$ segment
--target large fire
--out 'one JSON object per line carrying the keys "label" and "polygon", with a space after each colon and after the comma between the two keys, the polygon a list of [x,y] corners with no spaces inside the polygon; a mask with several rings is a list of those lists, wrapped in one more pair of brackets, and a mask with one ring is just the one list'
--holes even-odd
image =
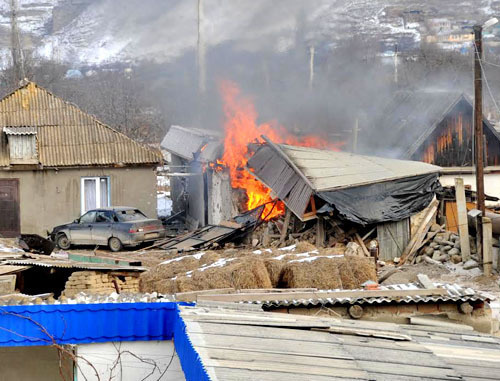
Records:
{"label": "large fire", "polygon": [[252,102],[249,98],[242,96],[236,84],[230,81],[224,80],[219,83],[219,88],[224,104],[224,111],[226,119],[224,126],[225,131],[224,152],[222,159],[218,164],[222,164],[229,169],[232,187],[245,189],[247,197],[246,209],[250,210],[266,203],[261,216],[266,220],[271,219],[284,213],[285,207],[283,203],[279,201],[273,202],[270,189],[254,178],[245,168],[248,157],[248,144],[252,142],[263,142],[260,135],[265,135],[276,143],[284,143],[294,145],[333,149],[337,150],[343,144],[334,144],[318,136],[311,136],[297,137],[290,134],[285,128],[274,123],[265,123],[258,125],[257,120],[258,115]]}

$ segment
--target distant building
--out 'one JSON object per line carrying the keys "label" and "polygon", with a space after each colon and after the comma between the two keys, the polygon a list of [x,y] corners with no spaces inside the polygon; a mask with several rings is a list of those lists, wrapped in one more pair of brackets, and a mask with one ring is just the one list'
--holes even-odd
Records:
{"label": "distant building", "polygon": [[156,166],[162,161],[159,152],[138,143],[87,114],[74,105],[67,102],[32,82],[29,82],[0,100],[0,215],[0,236],[13,237],[23,233],[44,234],[54,226],[71,221],[90,209],[114,205],[127,205],[137,207],[151,217],[156,217]]}
{"label": "distant building", "polygon": [[[385,109],[381,111],[382,116],[377,121],[373,130],[382,139],[378,139],[378,146],[374,147],[380,155],[422,161],[442,167],[441,184],[446,185],[451,185],[457,175],[464,177],[465,183],[469,185],[475,190],[474,169],[473,126],[473,103],[465,94],[444,91],[430,90],[407,92],[398,93]],[[485,191],[492,196],[500,197],[500,134],[487,119],[483,117],[483,125],[485,145]]]}

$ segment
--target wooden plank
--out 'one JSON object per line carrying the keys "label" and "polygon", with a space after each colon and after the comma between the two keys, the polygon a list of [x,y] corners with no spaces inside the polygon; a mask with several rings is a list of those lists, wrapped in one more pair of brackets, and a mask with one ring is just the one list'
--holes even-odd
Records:
{"label": "wooden plank", "polygon": [[[214,376],[211,378],[215,380],[236,381],[250,380],[269,381],[288,381],[304,379],[304,377],[298,374],[283,372],[278,372],[254,370],[229,368],[215,367],[217,368],[207,367],[208,373],[213,372]],[[322,376],[316,375],[313,381],[333,381],[340,380],[345,381],[345,378],[329,376]],[[363,379],[367,379],[365,376]],[[402,379],[397,381],[403,381]]]}
{"label": "wooden plank", "polygon": [[497,374],[500,372],[500,362],[494,361],[485,361],[480,359],[474,358],[475,359],[464,358],[446,357],[446,362],[453,365],[474,366],[484,368],[488,368],[492,373]]}
{"label": "wooden plank", "polygon": [[326,329],[318,329],[327,332],[345,335],[352,335],[370,337],[389,339],[394,340],[411,341],[411,337],[407,335],[395,333],[394,332],[378,330],[358,329],[346,327],[330,327]]}
{"label": "wooden plank", "polygon": [[287,354],[266,353],[249,351],[242,351],[230,349],[207,348],[197,348],[197,351],[202,358],[202,359],[231,360],[236,361],[269,362],[285,364],[296,364],[309,366],[313,366],[348,369],[359,369],[353,360],[336,359],[317,357],[302,356]]}
{"label": "wooden plank", "polygon": [[284,339],[298,341],[316,342],[339,343],[340,341],[328,333],[324,332],[276,327],[249,326],[243,327],[241,325],[233,324],[224,324],[201,322],[195,322],[185,321],[189,333],[200,333],[226,335],[232,335],[236,334],[241,336],[261,338],[267,338]]}
{"label": "wooden plank", "polygon": [[230,301],[236,302],[243,301],[278,301],[308,299],[315,299],[358,298],[375,298],[382,297],[403,298],[407,296],[429,296],[448,295],[447,290],[438,288],[433,289],[403,290],[376,290],[354,291],[338,291],[330,292],[326,291],[310,292],[282,293],[269,293],[225,294],[200,295],[197,300],[207,300]]}
{"label": "wooden plank", "polygon": [[467,325],[455,323],[448,319],[447,318],[443,319],[439,317],[429,316],[410,316],[410,323],[412,324],[428,326],[435,326],[452,328],[452,329],[464,331],[474,331],[473,327]]}
{"label": "wooden plank", "polygon": [[[423,352],[407,351],[395,348],[393,349],[381,348],[375,352],[378,354],[374,357],[374,347],[351,346],[349,345],[344,348],[354,357],[356,361],[362,360],[363,361],[389,362],[394,366],[397,364],[403,364],[418,366],[426,366],[438,368],[452,368],[444,359],[437,356],[431,352]],[[387,340],[371,339],[377,343],[381,343]]]}
{"label": "wooden plank", "polygon": [[451,368],[436,368],[424,366],[416,366],[404,364],[399,364],[395,367],[390,361],[382,362],[373,361],[357,360],[358,364],[365,370],[370,373],[392,374],[395,375],[410,376],[423,377],[440,380],[458,380],[462,378]]}
{"label": "wooden plank", "polygon": [[290,225],[291,212],[289,208],[286,208],[286,213],[284,222],[280,236],[280,244],[285,242],[286,236],[288,229],[289,223]]}
{"label": "wooden plank", "polygon": [[245,337],[234,335],[217,335],[207,334],[189,333],[189,337],[194,347],[228,349],[266,353],[289,354],[344,359],[354,359],[344,350],[340,344],[325,343],[317,342],[311,343],[303,342],[299,345],[295,345],[296,341],[280,339],[272,339],[263,338]]}
{"label": "wooden plank", "polygon": [[454,358],[471,359],[475,358],[479,359],[483,361],[489,361],[500,362],[500,350],[486,349],[478,347],[471,347],[447,345],[444,343],[433,343],[423,342],[422,345],[423,345],[432,351],[437,355],[446,358]]}
{"label": "wooden plank", "polygon": [[362,239],[358,233],[356,231],[355,236],[355,237],[358,243],[362,249],[363,252],[366,257],[370,257],[370,253],[366,247]]}
{"label": "wooden plank", "polygon": [[492,224],[491,219],[487,217],[483,217],[482,220],[483,242],[483,269],[484,275],[488,277],[491,276],[492,266],[493,251],[492,242]]}
{"label": "wooden plank", "polygon": [[426,232],[428,231],[432,223],[432,219],[433,219],[437,211],[438,204],[439,204],[438,200],[433,200],[430,204],[427,212],[418,229],[417,230],[416,234],[412,236],[410,241],[401,256],[401,260],[399,264],[400,265],[404,264],[407,259],[413,254],[416,246],[424,240]]}
{"label": "wooden plank", "polygon": [[298,364],[284,364],[266,361],[253,362],[249,361],[223,360],[209,359],[204,359],[203,362],[205,366],[214,367],[220,367],[242,369],[263,371],[268,372],[268,371],[290,373],[309,377],[312,376],[330,376],[341,377],[355,379],[366,379],[367,373],[364,371],[357,369],[332,368],[316,366],[306,366]]}
{"label": "wooden plank", "polygon": [[469,380],[470,377],[474,377],[478,378],[482,380],[499,380],[500,376],[498,370],[493,373],[491,368],[484,369],[478,366],[473,366],[453,365],[453,367],[456,371]]}
{"label": "wooden plank", "polygon": [[469,234],[467,212],[467,208],[465,194],[464,182],[463,178],[455,178],[455,188],[456,200],[458,219],[458,228],[460,239],[460,246],[462,257],[463,262],[466,262],[470,257],[470,249]]}
{"label": "wooden plank", "polygon": [[324,218],[320,216],[318,216],[316,224],[316,247],[321,248],[323,248],[325,244],[325,237],[326,239],[325,230],[325,225]]}

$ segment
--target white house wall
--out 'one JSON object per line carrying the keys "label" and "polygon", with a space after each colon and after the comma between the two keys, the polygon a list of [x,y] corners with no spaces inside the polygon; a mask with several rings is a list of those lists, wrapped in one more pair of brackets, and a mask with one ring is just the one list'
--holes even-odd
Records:
{"label": "white house wall", "polygon": [[185,380],[174,346],[173,341],[135,341],[131,342],[100,343],[77,345],[76,352],[79,357],[75,381],[98,381],[94,370],[89,364],[93,365],[99,374],[99,380],[118,380],[122,381],[155,380],[181,381]]}
{"label": "white house wall", "polygon": [[[500,198],[500,173],[490,173],[484,175],[485,192],[487,195],[494,196]],[[440,177],[440,181],[443,186],[455,186],[454,178],[460,177],[464,179],[464,185],[470,185],[472,190],[476,191],[476,180],[474,174],[462,174],[458,175],[443,175]],[[486,201],[486,205],[498,204],[498,202],[492,202]]]}

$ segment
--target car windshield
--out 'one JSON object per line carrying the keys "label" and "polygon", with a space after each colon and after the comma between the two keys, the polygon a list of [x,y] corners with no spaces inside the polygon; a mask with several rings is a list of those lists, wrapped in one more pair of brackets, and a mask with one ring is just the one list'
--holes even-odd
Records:
{"label": "car windshield", "polygon": [[136,209],[134,210],[128,210],[116,211],[116,213],[120,222],[126,222],[137,221],[142,220],[147,218],[142,212]]}

